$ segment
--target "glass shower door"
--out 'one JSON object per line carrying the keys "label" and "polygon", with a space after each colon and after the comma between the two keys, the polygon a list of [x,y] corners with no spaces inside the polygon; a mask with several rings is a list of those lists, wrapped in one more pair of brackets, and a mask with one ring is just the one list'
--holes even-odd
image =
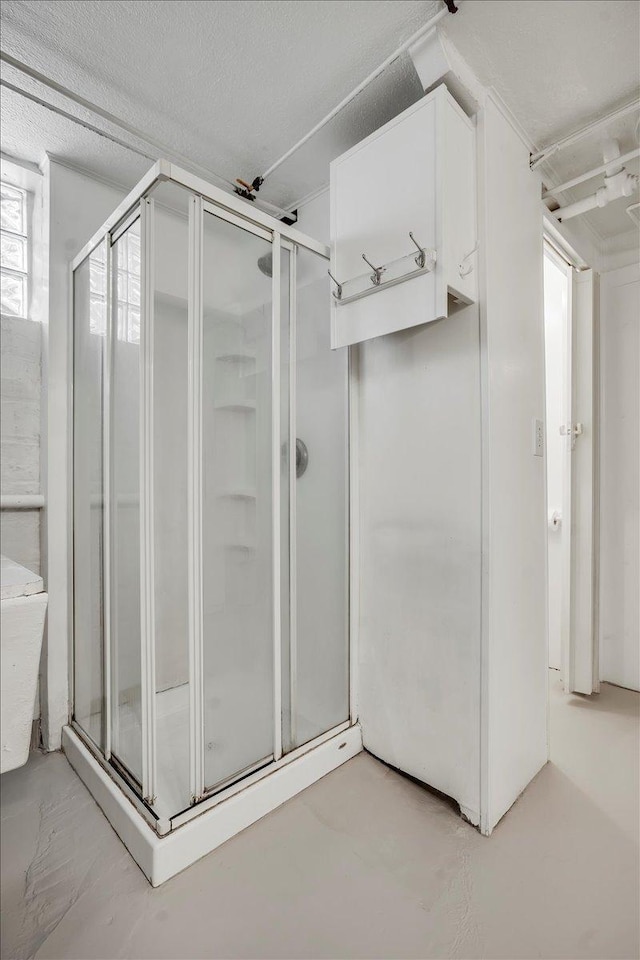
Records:
{"label": "glass shower door", "polygon": [[76,270],[74,276],[74,430],[73,457],[74,523],[73,530],[74,568],[74,718],[84,732],[101,748],[105,746],[104,676],[103,550],[104,546],[103,434],[104,374],[107,322],[106,271],[106,242],[103,241]]}
{"label": "glass shower door", "polygon": [[267,231],[255,233],[205,211],[203,246],[202,442],[202,554],[204,678],[204,784],[206,792],[271,760],[274,751],[273,532],[272,466],[272,244]]}
{"label": "glass shower door", "polygon": [[140,221],[139,217],[112,245],[112,320],[113,324],[111,406],[111,603],[111,682],[112,754],[138,782],[142,783],[142,699],[140,539],[140,388],[141,270]]}
{"label": "glass shower door", "polygon": [[329,338],[329,284],[326,259],[300,246],[295,253],[295,281],[291,339],[291,424],[295,434],[296,463],[291,467],[291,627],[289,673],[290,703],[290,727],[286,741],[294,749],[349,719],[348,555],[349,518],[348,349],[331,350]]}

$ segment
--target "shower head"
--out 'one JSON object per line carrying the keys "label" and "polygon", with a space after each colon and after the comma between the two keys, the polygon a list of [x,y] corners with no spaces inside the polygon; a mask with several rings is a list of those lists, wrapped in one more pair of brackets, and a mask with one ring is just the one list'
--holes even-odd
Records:
{"label": "shower head", "polygon": [[272,277],[273,265],[273,259],[272,252],[270,251],[260,257],[257,262],[258,267],[262,274],[270,278]]}

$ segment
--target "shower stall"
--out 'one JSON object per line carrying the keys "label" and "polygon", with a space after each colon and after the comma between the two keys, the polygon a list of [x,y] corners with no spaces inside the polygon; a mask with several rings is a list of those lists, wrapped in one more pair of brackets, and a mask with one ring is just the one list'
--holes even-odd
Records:
{"label": "shower stall", "polygon": [[349,634],[349,359],[347,350],[330,350],[328,247],[165,161],[159,161],[73,262],[72,715],[62,741],[68,757],[152,883],[160,883],[362,749],[353,705]]}

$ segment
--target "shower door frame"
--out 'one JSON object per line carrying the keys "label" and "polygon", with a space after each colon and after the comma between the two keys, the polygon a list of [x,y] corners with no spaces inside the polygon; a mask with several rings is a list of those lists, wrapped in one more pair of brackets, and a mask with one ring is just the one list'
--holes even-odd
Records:
{"label": "shower door frame", "polygon": [[[296,250],[298,246],[329,260],[331,248],[165,160],[155,164],[72,261],[70,275],[103,240],[107,240],[108,272],[111,277],[111,245],[139,215],[141,219],[142,256],[140,370],[147,373],[140,382],[141,462],[141,609],[151,608],[141,622],[142,700],[143,783],[131,782],[111,757],[112,673],[110,619],[110,537],[105,535],[105,602],[103,705],[106,734],[103,753],[88,737],[74,719],[74,609],[70,609],[70,716],[64,739],[67,754],[86,783],[92,782],[97,794],[114,782],[129,801],[122,809],[113,797],[102,805],[112,822],[123,815],[130,819],[132,806],[161,838],[209,810],[280,771],[295,785],[297,762],[312,770],[314,751],[317,757],[317,778],[363,749],[356,702],[357,676],[358,545],[357,516],[357,360],[353,348],[348,348],[347,379],[347,468],[345,477],[347,504],[347,619],[349,718],[296,749],[283,755],[282,745],[281,514],[280,444],[281,328],[280,249],[290,249],[289,293],[290,349],[288,428],[295,437],[295,368]],[[273,253],[271,374],[272,522],[272,582],[274,665],[274,749],[272,761],[256,770],[241,774],[228,785],[204,792],[202,686],[201,505],[202,353],[200,349],[202,326],[203,217],[205,211],[262,237],[269,235]],[[167,818],[155,809],[155,694],[153,615],[153,441],[151,427],[153,415],[153,386],[149,353],[153,347],[153,200],[147,196],[159,182],[174,182],[192,192],[189,202],[189,352],[187,493],[189,537],[189,762],[192,806]],[[105,530],[111,522],[111,487],[110,422],[113,325],[110,283],[105,354],[104,464]],[[70,600],[73,604],[73,474],[70,470],[68,577]],[[295,457],[289,457],[289,548],[295,534]],[[291,675],[295,659],[295,572],[290,565],[290,627]],[[152,881],[157,881],[129,843],[129,849]],[[73,436],[73,404],[69,402],[69,435]],[[328,761],[329,748],[344,749],[344,753]],[[282,790],[293,796],[302,786],[288,788],[283,780]],[[73,350],[74,313],[72,301],[70,354]],[[95,762],[108,777],[101,781]],[[85,767],[86,760],[95,764],[90,773]]]}

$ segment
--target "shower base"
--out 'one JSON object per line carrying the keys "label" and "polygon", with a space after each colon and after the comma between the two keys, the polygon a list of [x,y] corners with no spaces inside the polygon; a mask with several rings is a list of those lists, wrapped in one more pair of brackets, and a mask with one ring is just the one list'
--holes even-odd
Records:
{"label": "shower base", "polygon": [[62,746],[68,761],[85,784],[118,835],[153,886],[160,885],[324,776],[362,751],[362,736],[359,724],[345,724],[288,754],[280,760],[234,784],[173,819],[158,820],[152,825],[139,808],[139,801],[118,774],[97,755],[72,726],[63,727]]}

